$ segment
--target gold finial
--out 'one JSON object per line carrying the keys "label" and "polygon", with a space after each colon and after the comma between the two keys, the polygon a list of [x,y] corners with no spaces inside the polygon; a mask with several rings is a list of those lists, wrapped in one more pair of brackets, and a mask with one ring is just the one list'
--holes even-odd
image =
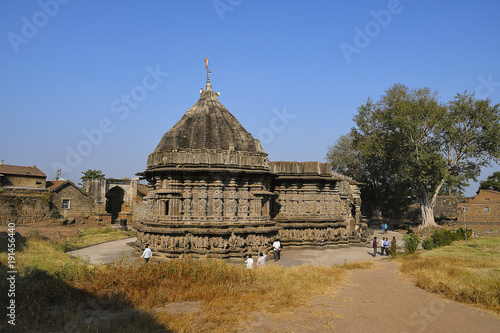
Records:
{"label": "gold finial", "polygon": [[207,73],[207,78],[206,91],[211,90],[212,85],[211,85],[209,77],[210,72],[211,73],[209,69],[208,68],[208,58],[209,60],[208,56],[205,60],[206,67]]}

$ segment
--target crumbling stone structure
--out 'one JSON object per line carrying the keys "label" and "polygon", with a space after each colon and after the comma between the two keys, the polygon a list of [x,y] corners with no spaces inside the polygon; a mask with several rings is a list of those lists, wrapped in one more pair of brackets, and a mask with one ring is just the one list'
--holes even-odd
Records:
{"label": "crumbling stone structure", "polygon": [[83,179],[83,186],[85,191],[91,195],[95,202],[95,212],[104,222],[113,223],[121,219],[132,219],[134,206],[134,200],[138,193],[138,178],[134,179],[124,179],[103,178],[99,179]]}
{"label": "crumbling stone structure", "polygon": [[207,84],[196,104],[187,111],[177,124],[164,135],[153,153],[149,154],[146,171],[138,174],[148,180],[149,186],[147,197],[148,207],[146,215],[137,222],[138,238],[137,245],[142,247],[147,244],[161,256],[172,258],[188,255],[232,259],[240,258],[250,253],[270,250],[274,238],[279,237],[285,246],[322,245],[347,245],[355,225],[360,223],[360,200],[358,184],[350,178],[333,173],[328,163],[310,162],[271,162],[259,143],[218,100],[219,93],[213,91],[207,75]]}

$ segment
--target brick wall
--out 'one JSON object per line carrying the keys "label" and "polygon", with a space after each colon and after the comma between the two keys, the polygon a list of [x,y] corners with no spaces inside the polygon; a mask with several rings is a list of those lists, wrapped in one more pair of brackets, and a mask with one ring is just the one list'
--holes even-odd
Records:
{"label": "brick wall", "polygon": [[[479,194],[473,198],[469,199],[465,202],[457,204],[460,206],[469,207],[465,212],[465,218],[467,222],[495,224],[496,223],[500,224],[500,192],[485,190],[480,190]],[[464,221],[463,209],[458,209],[458,216],[457,221]]]}

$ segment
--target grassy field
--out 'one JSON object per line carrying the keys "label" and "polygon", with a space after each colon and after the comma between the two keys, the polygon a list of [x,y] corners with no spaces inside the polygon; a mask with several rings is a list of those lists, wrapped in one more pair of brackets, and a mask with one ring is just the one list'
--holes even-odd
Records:
{"label": "grassy field", "polygon": [[443,295],[453,300],[476,305],[500,313],[500,237],[480,237],[468,241],[468,246],[465,246],[465,241],[459,241],[447,246],[409,256],[404,256],[401,260],[402,264],[401,271],[416,278],[416,285],[426,290]]}
{"label": "grassy field", "polygon": [[[372,263],[351,264],[326,268],[309,266],[285,268],[270,265],[264,268],[249,270],[223,261],[186,259],[145,265],[140,262],[117,262],[111,265],[90,266],[86,262],[68,256],[60,244],[34,237],[26,240],[16,251],[17,285],[16,303],[18,316],[16,328],[21,332],[30,331],[133,332],[197,331],[226,332],[237,330],[243,321],[256,311],[277,312],[300,306],[308,297],[328,292],[345,280],[349,270],[372,268]],[[166,305],[177,303],[196,305],[193,311],[181,313],[163,310]],[[5,253],[0,253],[0,287],[7,287],[5,274],[7,262]],[[6,304],[5,295],[1,295],[2,305]]]}
{"label": "grassy field", "polygon": [[[52,239],[52,241],[55,245],[60,246],[66,251],[69,251],[78,249],[93,245],[115,240],[127,238],[135,236],[135,232],[132,230],[123,231],[118,229],[100,226],[102,227],[84,227],[74,228],[74,235],[65,237],[61,239]],[[49,237],[44,234],[40,229],[32,229],[27,234],[28,238],[48,239]]]}
{"label": "grassy field", "polygon": [[135,232],[132,230],[122,231],[117,229],[113,229],[109,227],[95,227],[93,228],[87,228],[79,230],[78,236],[67,239],[63,243],[67,251],[74,250],[85,247],[106,242],[135,236]]}

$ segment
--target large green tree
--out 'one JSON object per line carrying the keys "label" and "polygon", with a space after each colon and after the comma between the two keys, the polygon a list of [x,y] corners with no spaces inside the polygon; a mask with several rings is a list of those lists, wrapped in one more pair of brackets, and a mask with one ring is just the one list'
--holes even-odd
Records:
{"label": "large green tree", "polygon": [[398,175],[392,171],[386,165],[384,156],[371,154],[360,146],[360,141],[356,141],[353,131],[345,135],[341,136],[333,146],[328,147],[327,159],[331,164],[334,171],[351,177],[362,183],[361,190],[361,196],[364,210],[371,218],[394,217],[401,213],[402,209],[410,202],[410,192],[407,186],[401,186],[401,182],[396,181]]}
{"label": "large green tree", "polygon": [[487,180],[483,181],[480,182],[480,186],[479,189],[485,189],[489,190],[498,191],[500,192],[500,171],[496,171],[498,172],[495,172],[491,175],[487,177]]}
{"label": "large green tree", "polygon": [[[420,204],[422,220],[421,227],[436,227],[433,211],[438,193],[445,184],[462,184],[471,179],[476,180],[483,166],[490,165],[491,161],[500,158],[500,105],[492,106],[490,100],[479,100],[467,93],[459,94],[446,105],[438,100],[437,93],[425,88],[411,90],[402,84],[395,84],[376,102],[369,100],[358,108],[358,113],[354,118],[356,125],[349,134],[353,136],[354,147],[361,156],[366,168],[371,172],[368,176],[385,188],[405,189],[414,193]],[[378,174],[390,174],[380,178]],[[386,183],[380,182],[384,178]]]}

